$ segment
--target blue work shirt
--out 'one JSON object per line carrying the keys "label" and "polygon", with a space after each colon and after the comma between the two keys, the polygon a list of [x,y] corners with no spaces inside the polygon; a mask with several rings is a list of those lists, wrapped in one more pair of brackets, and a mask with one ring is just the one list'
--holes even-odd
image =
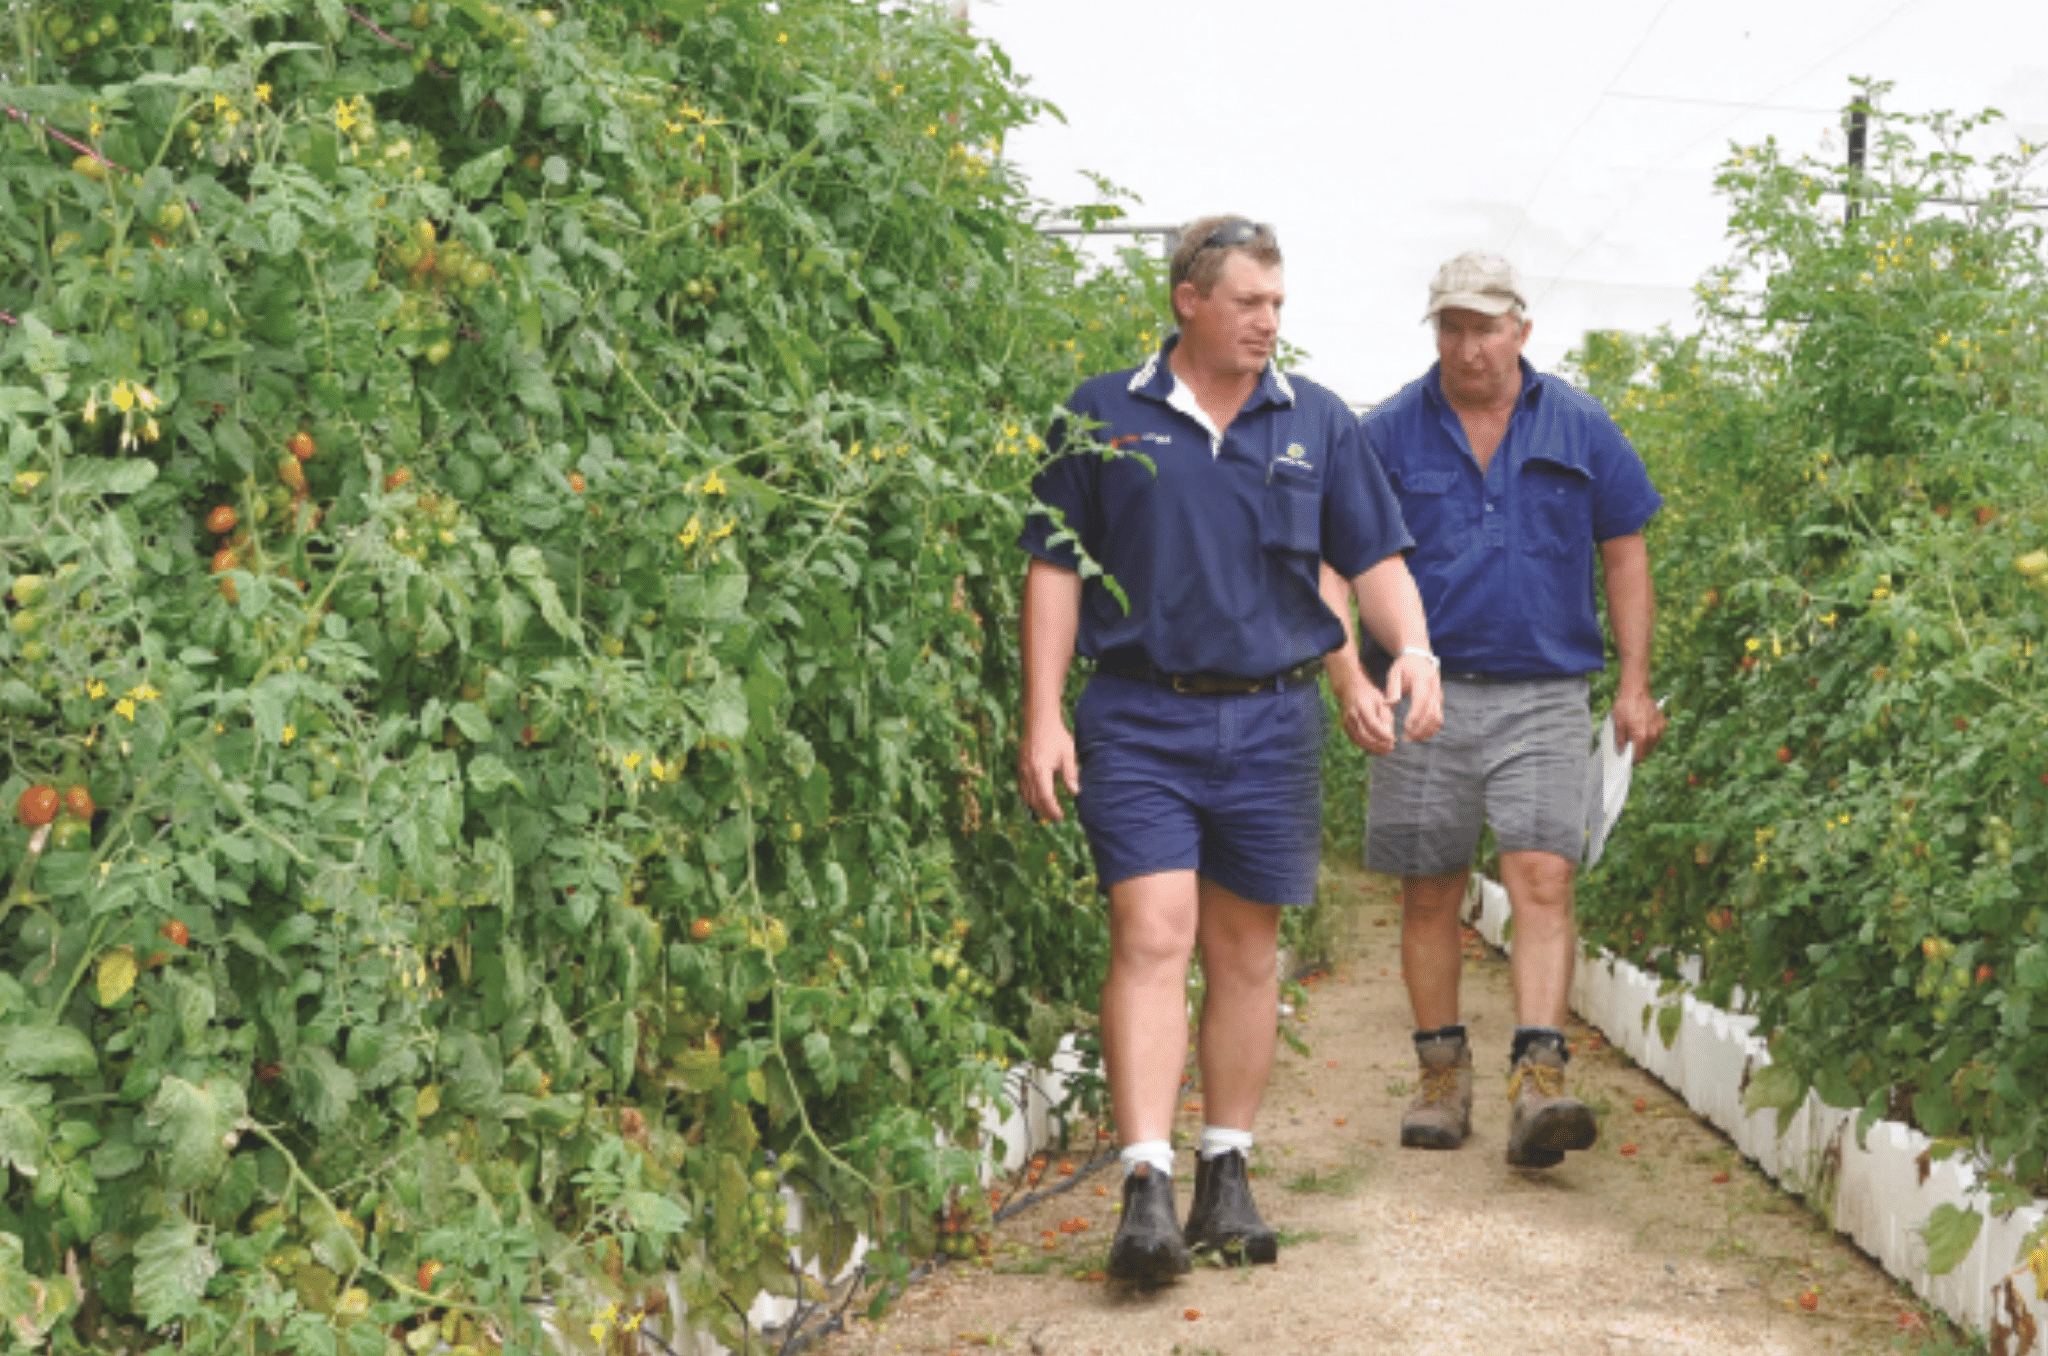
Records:
{"label": "blue work shirt", "polygon": [[[1332,392],[1270,366],[1220,438],[1167,361],[1177,335],[1141,367],[1091,378],[1071,396],[1066,410],[1091,427],[1083,434],[1062,418],[1048,436],[1049,459],[1032,482],[1040,506],[1028,519],[1018,544],[1033,555],[1071,571],[1081,567],[1074,540],[1122,588],[1127,609],[1098,576],[1084,582],[1077,649],[1111,667],[1148,664],[1165,672],[1267,677],[1340,647],[1344,630],[1319,593],[1319,563],[1324,558],[1349,579],[1412,545],[1384,476],[1366,449],[1356,419]],[[1056,511],[1072,537],[1063,540],[1048,508]]]}
{"label": "blue work shirt", "polygon": [[1595,602],[1595,544],[1639,532],[1663,504],[1639,456],[1599,402],[1557,377],[1538,373],[1525,359],[1521,363],[1523,385],[1502,441],[1482,474],[1458,416],[1442,392],[1439,365],[1362,418],[1366,440],[1391,483],[1417,547],[1407,560],[1424,603],[1431,640],[1446,673],[1473,672],[1507,679],[1580,675],[1604,668],[1604,643]]}

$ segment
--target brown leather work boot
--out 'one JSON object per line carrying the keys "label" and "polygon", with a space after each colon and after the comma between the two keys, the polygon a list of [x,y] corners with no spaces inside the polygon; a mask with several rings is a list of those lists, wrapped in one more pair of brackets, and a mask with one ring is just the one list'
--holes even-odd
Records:
{"label": "brown leather work boot", "polygon": [[1405,1147],[1448,1150],[1458,1148],[1469,1135],[1473,1090],[1472,1057],[1463,1029],[1453,1028],[1453,1034],[1418,1034],[1415,1043],[1420,1063],[1420,1088],[1401,1120],[1401,1144]]}
{"label": "brown leather work boot", "polygon": [[1508,1089],[1512,1110],[1506,1157],[1510,1165],[1521,1167],[1549,1167],[1561,1162],[1564,1152],[1591,1148],[1599,1132],[1591,1109],[1565,1094],[1566,1051],[1551,1042],[1543,1041],[1530,1043],[1513,1068]]}

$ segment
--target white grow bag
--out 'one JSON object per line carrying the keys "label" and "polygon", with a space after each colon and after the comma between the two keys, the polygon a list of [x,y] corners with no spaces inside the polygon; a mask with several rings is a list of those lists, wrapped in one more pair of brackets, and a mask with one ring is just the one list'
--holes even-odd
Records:
{"label": "white grow bag", "polygon": [[[1681,1019],[1669,1049],[1643,1012],[1658,1004],[1659,978],[1605,953],[1580,958],[1569,997],[1574,1012],[1685,1100],[1695,1112],[1728,1135],[1742,1153],[1773,1179],[1804,1197],[1882,1266],[1968,1329],[1982,1334],[2004,1318],[2005,1281],[2016,1265],[2020,1243],[2048,1214],[2048,1201],[2038,1201],[2005,1217],[1990,1216],[1965,1260],[1947,1276],[1929,1276],[1920,1228],[1938,1204],[1981,1209],[1986,1202],[1973,1169],[1956,1159],[1933,1163],[1923,1184],[1918,1159],[1933,1141],[1900,1122],[1880,1121],[1856,1144],[1855,1111],[1828,1107],[1811,1091],[1780,1137],[1773,1109],[1746,1114],[1741,1101],[1747,1075],[1771,1062],[1767,1049],[1751,1032],[1755,1020],[1681,995]],[[1508,895],[1497,882],[1475,877],[1481,884],[1468,912],[1476,929],[1493,945],[1507,949]],[[2033,1299],[2032,1277],[2023,1273],[2016,1284],[2040,1335],[2033,1350],[2048,1356],[2048,1303]]]}

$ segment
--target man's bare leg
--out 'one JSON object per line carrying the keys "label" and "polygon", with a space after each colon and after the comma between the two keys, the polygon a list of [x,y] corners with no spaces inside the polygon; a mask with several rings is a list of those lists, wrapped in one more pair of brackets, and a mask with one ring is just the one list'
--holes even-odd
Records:
{"label": "man's bare leg", "polygon": [[1186,977],[1197,936],[1200,908],[1196,874],[1190,869],[1138,876],[1113,885],[1110,892],[1111,932],[1110,963],[1100,1005],[1104,1061],[1114,1118],[1123,1144],[1168,1140],[1187,1049]]}
{"label": "man's bare leg", "polygon": [[1509,896],[1514,922],[1514,943],[1510,964],[1519,1025],[1561,1028],[1566,1019],[1576,952],[1576,932],[1573,914],[1573,877],[1576,865],[1557,854],[1541,851],[1502,852],[1500,862],[1502,882]]}
{"label": "man's bare leg", "polygon": [[1469,868],[1423,877],[1403,877],[1401,891],[1403,972],[1418,1030],[1430,1032],[1459,1022],[1459,985],[1463,956],[1458,912],[1468,889]]}
{"label": "man's bare leg", "polygon": [[1206,988],[1199,1034],[1199,1054],[1206,1121],[1210,1125],[1250,1131],[1256,1116],[1275,1055],[1278,993],[1277,948],[1280,908],[1249,901],[1206,879],[1200,883],[1199,937]]}

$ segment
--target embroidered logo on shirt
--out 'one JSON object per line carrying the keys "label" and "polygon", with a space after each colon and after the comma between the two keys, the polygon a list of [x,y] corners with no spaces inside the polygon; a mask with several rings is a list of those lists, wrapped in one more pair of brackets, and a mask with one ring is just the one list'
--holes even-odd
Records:
{"label": "embroidered logo on shirt", "polygon": [[1305,448],[1300,443],[1290,443],[1286,448],[1283,454],[1283,460],[1293,464],[1306,467],[1310,465],[1307,460]]}

